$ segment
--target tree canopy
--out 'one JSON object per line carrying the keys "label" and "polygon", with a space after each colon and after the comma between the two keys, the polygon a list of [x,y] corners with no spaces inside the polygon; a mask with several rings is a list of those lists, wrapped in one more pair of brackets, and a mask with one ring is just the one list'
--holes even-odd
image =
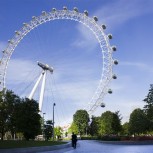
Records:
{"label": "tree canopy", "polygon": [[17,120],[18,130],[21,132],[23,132],[23,134],[26,139],[26,140],[33,139],[34,139],[36,135],[38,135],[41,131],[41,125],[40,121],[41,115],[40,117],[39,112],[38,103],[34,100],[30,100],[27,98],[23,99],[22,99],[21,103],[16,107],[18,107],[18,111],[16,113],[18,117]]}
{"label": "tree canopy", "polygon": [[55,127],[54,132],[55,130],[55,136],[56,136],[58,140],[62,137],[62,132],[63,132],[61,127],[60,126],[56,126],[58,127]]}
{"label": "tree canopy", "polygon": [[144,100],[145,104],[146,103],[144,107],[144,111],[147,116],[147,118],[149,122],[148,125],[149,123],[149,131],[153,131],[153,84],[151,84],[150,87],[149,91],[145,99]]}
{"label": "tree canopy", "polygon": [[91,135],[93,136],[97,136],[100,129],[100,119],[102,118],[98,117],[92,116],[92,121],[90,125],[90,130],[89,130]]}
{"label": "tree canopy", "polygon": [[130,123],[126,122],[122,125],[122,134],[125,135],[129,135],[129,124]]}
{"label": "tree canopy", "polygon": [[105,112],[101,115],[100,126],[99,134],[101,135],[106,134],[110,135],[108,134],[118,134],[121,130],[121,120],[119,116],[119,112],[116,112],[114,113],[110,111],[107,111]]}
{"label": "tree canopy", "polygon": [[78,128],[80,135],[82,135],[86,134],[86,131],[88,127],[89,117],[89,115],[87,111],[85,110],[80,110],[76,111],[76,112],[73,116],[73,121],[74,123]]}
{"label": "tree canopy", "polygon": [[52,120],[47,120],[44,126],[44,132],[43,130],[45,137],[46,140],[52,139],[51,138],[53,134],[53,124]]}
{"label": "tree canopy", "polygon": [[19,102],[20,104],[20,100],[19,96],[15,95],[12,91],[7,90],[5,94],[2,91],[0,94],[0,130],[1,128],[0,132],[2,136],[2,141],[3,139],[4,134],[6,131],[10,131],[13,135],[14,134],[16,130],[17,132],[16,118],[16,114],[15,116],[16,110],[16,106]]}
{"label": "tree canopy", "polygon": [[73,121],[68,131],[70,133],[74,132],[76,134],[80,133],[79,132],[79,130],[77,126]]}
{"label": "tree canopy", "polygon": [[[9,131],[13,134],[12,135],[18,132],[24,133],[23,134],[26,140],[33,139],[34,139],[36,135],[40,133],[41,128],[39,111],[38,104],[35,100],[29,100],[28,98],[24,98],[22,99],[13,92],[14,91],[7,90],[5,94],[1,93],[0,94],[0,132],[3,140],[4,133],[7,131]],[[4,96],[4,99],[1,98]]]}
{"label": "tree canopy", "polygon": [[139,134],[145,132],[146,132],[147,128],[148,128],[147,125],[148,127],[148,122],[147,117],[143,110],[142,110],[139,108],[138,108],[134,110],[133,111],[130,116],[129,123],[129,132],[132,134]]}

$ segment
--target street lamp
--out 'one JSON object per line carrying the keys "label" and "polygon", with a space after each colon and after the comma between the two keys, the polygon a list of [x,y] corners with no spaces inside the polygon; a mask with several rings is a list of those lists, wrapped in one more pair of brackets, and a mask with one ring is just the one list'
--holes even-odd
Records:
{"label": "street lamp", "polygon": [[54,108],[56,104],[54,102],[53,104],[53,142],[54,140]]}

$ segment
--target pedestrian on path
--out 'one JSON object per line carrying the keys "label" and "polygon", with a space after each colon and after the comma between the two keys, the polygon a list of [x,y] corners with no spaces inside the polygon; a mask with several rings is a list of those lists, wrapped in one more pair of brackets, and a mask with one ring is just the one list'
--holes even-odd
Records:
{"label": "pedestrian on path", "polygon": [[77,140],[77,136],[76,133],[75,135],[73,131],[72,136],[72,146],[75,150],[76,148]]}

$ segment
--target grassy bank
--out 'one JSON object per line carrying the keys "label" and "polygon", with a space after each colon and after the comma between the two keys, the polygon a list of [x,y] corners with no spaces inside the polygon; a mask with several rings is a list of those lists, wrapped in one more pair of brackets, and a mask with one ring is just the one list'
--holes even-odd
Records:
{"label": "grassy bank", "polygon": [[22,140],[18,141],[10,140],[6,140],[4,141],[0,141],[0,149],[6,149],[15,148],[19,148],[34,147],[47,146],[58,145],[62,144],[66,144],[68,142],[54,141],[56,142],[50,141],[31,141],[33,140],[29,141],[20,141]]}

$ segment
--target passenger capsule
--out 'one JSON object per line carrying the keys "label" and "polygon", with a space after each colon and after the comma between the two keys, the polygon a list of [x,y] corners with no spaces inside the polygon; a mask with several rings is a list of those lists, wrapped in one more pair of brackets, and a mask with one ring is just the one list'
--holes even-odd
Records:
{"label": "passenger capsule", "polygon": [[76,7],[75,6],[73,10],[76,12],[78,12],[78,8]]}
{"label": "passenger capsule", "polygon": [[37,18],[34,16],[32,16],[32,19],[35,20]]}
{"label": "passenger capsule", "polygon": [[67,7],[65,6],[64,5],[63,10],[67,10]]}
{"label": "passenger capsule", "polygon": [[4,50],[1,52],[5,54],[6,53],[7,55],[8,51],[6,50]]}
{"label": "passenger capsule", "polygon": [[45,16],[47,13],[44,11],[42,11],[42,15]]}
{"label": "passenger capsule", "polygon": [[93,18],[97,23],[98,19],[95,15]]}
{"label": "passenger capsule", "polygon": [[112,90],[110,88],[108,91],[109,94],[112,94]]}
{"label": "passenger capsule", "polygon": [[112,50],[115,51],[117,50],[116,46],[112,46]]}
{"label": "passenger capsule", "polygon": [[56,8],[52,8],[52,11],[55,12],[56,10]]}
{"label": "passenger capsule", "polygon": [[21,34],[17,31],[15,31],[16,36],[17,35],[19,35]]}
{"label": "passenger capsule", "polygon": [[103,24],[102,27],[105,31],[106,28],[106,25]]}
{"label": "passenger capsule", "polygon": [[26,28],[28,25],[27,23],[23,23],[23,24]]}
{"label": "passenger capsule", "polygon": [[117,65],[118,65],[118,61],[116,60],[114,60],[114,64]]}
{"label": "passenger capsule", "polygon": [[86,10],[85,9],[84,13],[87,17],[88,15],[88,11]]}
{"label": "passenger capsule", "polygon": [[108,38],[110,39],[114,38],[112,36],[112,34],[108,34]]}
{"label": "passenger capsule", "polygon": [[100,106],[104,108],[105,106],[104,102],[103,104],[102,102]]}
{"label": "passenger capsule", "polygon": [[13,44],[13,41],[12,40],[8,40],[8,43]]}
{"label": "passenger capsule", "polygon": [[115,74],[111,77],[114,79],[117,79],[117,76]]}

